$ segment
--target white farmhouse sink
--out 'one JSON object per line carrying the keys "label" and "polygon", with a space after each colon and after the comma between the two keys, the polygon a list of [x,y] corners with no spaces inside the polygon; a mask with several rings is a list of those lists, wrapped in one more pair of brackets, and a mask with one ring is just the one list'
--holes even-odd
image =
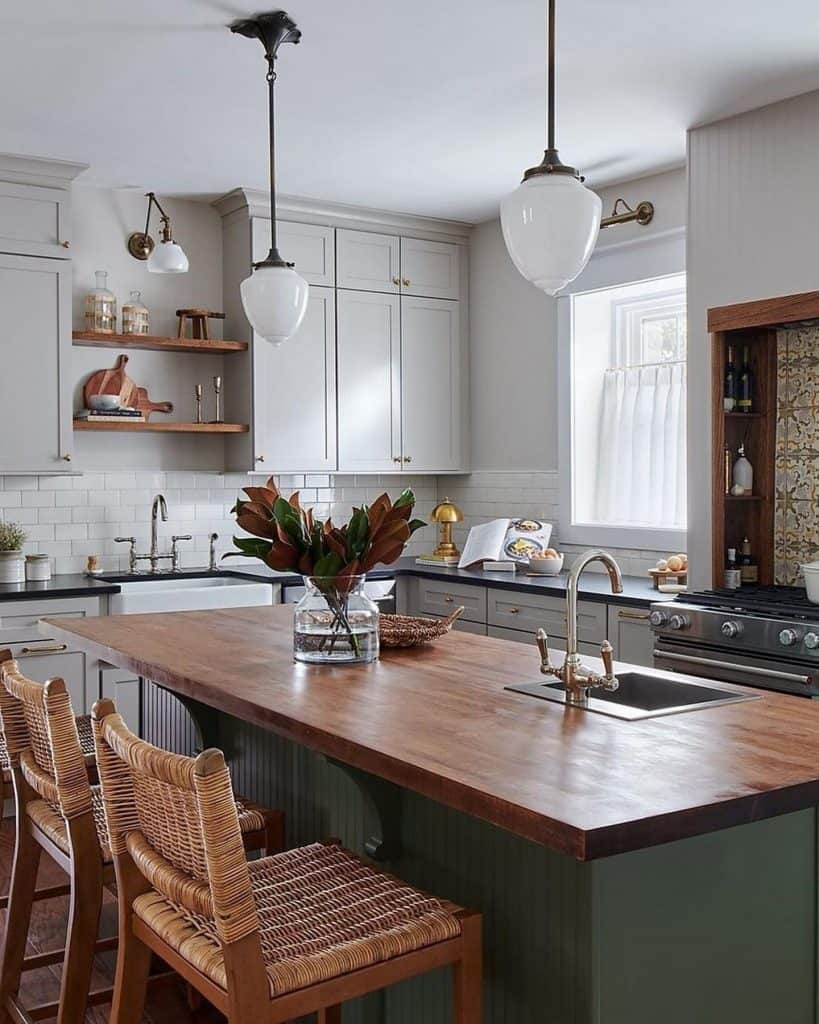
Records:
{"label": "white farmhouse sink", "polygon": [[277,588],[269,583],[249,581],[232,577],[204,577],[197,579],[178,579],[174,578],[124,582],[120,584],[121,592],[109,596],[109,615],[124,614],[198,610],[273,605]]}

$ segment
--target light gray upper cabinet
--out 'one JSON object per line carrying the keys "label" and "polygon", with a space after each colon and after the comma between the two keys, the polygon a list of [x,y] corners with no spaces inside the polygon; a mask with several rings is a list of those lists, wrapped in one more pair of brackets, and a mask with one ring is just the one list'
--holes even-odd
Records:
{"label": "light gray upper cabinet", "polygon": [[0,254],[0,309],[3,315],[0,330],[0,350],[4,371],[0,376],[0,433],[6,440],[0,447],[0,473],[56,473],[69,471],[72,452],[70,361],[71,351],[71,263],[53,259]]}
{"label": "light gray upper cabinet", "polygon": [[649,619],[650,612],[648,609],[624,607],[611,604],[608,610],[608,630],[609,638],[614,648],[615,660],[641,666],[653,667],[654,638]]}
{"label": "light gray upper cabinet", "polygon": [[403,237],[400,244],[401,262],[401,284],[402,294],[406,295],[455,300],[459,298],[461,286],[460,273],[460,248],[456,244]]}
{"label": "light gray upper cabinet", "polygon": [[68,259],[70,255],[69,222],[69,194],[66,190],[6,182],[0,182],[0,252]]}
{"label": "light gray upper cabinet", "polygon": [[401,455],[403,468],[409,472],[455,471],[464,465],[462,426],[464,373],[462,372],[463,350],[459,303],[455,301],[401,296]]}
{"label": "light gray upper cabinet", "polygon": [[401,469],[401,346],[399,297],[372,292],[339,290],[337,294],[338,436],[339,469],[344,472],[375,472]]}
{"label": "light gray upper cabinet", "polygon": [[336,236],[337,252],[338,288],[396,294],[400,292],[400,239],[396,236],[343,229],[339,229]]}
{"label": "light gray upper cabinet", "polygon": [[[335,284],[335,229],[328,226],[279,221],[277,225],[278,247],[283,259],[293,263],[297,272],[311,285],[331,287]],[[253,261],[258,262],[265,258],[270,248],[271,233],[269,219],[253,218]]]}
{"label": "light gray upper cabinet", "polygon": [[283,345],[273,346],[258,338],[254,339],[253,351],[254,367],[254,440],[256,447],[256,468],[270,472],[328,472],[336,469],[336,347],[335,292],[332,288],[311,286],[305,318],[296,334]]}

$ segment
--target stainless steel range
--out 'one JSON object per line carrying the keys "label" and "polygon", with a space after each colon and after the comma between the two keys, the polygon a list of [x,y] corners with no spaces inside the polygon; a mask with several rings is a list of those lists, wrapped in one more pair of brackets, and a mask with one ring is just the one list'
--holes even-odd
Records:
{"label": "stainless steel range", "polygon": [[720,589],[683,595],[671,602],[652,604],[650,619],[654,634],[654,667],[697,676],[810,697],[819,697],[819,606],[808,603],[804,589],[785,587],[750,587],[739,590]]}

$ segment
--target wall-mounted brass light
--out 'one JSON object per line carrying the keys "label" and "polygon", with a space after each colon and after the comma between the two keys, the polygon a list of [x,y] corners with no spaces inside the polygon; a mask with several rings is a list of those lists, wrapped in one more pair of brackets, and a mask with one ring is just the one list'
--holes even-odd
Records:
{"label": "wall-mounted brass light", "polygon": [[[642,226],[648,225],[652,221],[654,214],[654,205],[649,201],[640,201],[636,208],[632,208],[623,198],[618,198],[615,202],[611,215],[602,219],[600,225],[601,229],[613,225],[627,223],[633,221]],[[620,209],[621,205],[625,209]]]}
{"label": "wall-mounted brass light", "polygon": [[[188,272],[189,262],[184,250],[173,240],[169,218],[153,192],[148,192],[145,197],[149,199],[144,232],[133,232],[127,240],[127,247],[130,254],[138,260],[147,260],[147,268],[148,272],[167,274]],[[149,233],[150,216],[154,204],[159,211],[161,220],[161,234],[160,243],[157,247]]]}

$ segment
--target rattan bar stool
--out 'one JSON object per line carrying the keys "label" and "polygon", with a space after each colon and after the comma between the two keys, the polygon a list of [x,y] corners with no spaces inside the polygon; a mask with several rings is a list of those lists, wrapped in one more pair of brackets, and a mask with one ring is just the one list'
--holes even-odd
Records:
{"label": "rattan bar stool", "polygon": [[139,1024],[152,952],[169,964],[234,1024],[275,1024],[317,1012],[319,1024],[341,1024],[341,1003],[443,965],[453,967],[455,1024],[481,1024],[481,916],[431,897],[364,862],[335,842],[307,846],[250,862],[245,859],[228,769],[221,751],[209,749],[193,759],[158,749],[130,733],[110,700],[101,700],[94,706],[93,720],[104,806],[119,891],[119,950],[111,1024]]}
{"label": "rattan bar stool", "polygon": [[[100,787],[89,780],[89,769],[96,771],[80,741],[81,722],[75,720],[64,681],[58,678],[43,684],[27,679],[6,651],[0,653],[0,715],[15,796],[16,842],[7,920],[0,960],[0,1011],[18,1023],[57,1015],[59,1024],[82,1024],[87,1006],[110,1000],[112,988],[89,992],[94,954],[117,947],[117,938],[97,940],[104,885],[113,887],[115,872],[105,824]],[[70,909],[66,949],[25,958],[38,866],[43,849],[69,875]],[[59,1002],[24,1008],[18,999],[22,971],[63,962]],[[282,849],[282,814],[248,805],[241,812],[243,844],[255,849]]]}

